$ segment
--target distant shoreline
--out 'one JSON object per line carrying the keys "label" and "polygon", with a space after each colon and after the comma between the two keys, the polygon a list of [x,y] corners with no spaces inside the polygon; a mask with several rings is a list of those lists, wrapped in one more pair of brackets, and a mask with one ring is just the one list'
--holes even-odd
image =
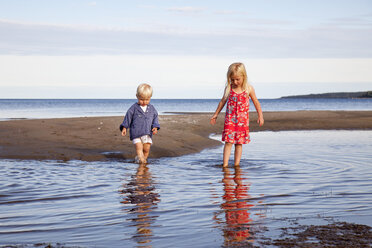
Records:
{"label": "distant shoreline", "polygon": [[284,96],[279,99],[294,98],[372,98],[372,91],[363,91],[361,92],[340,92],[328,93],[314,94],[300,95]]}
{"label": "distant shoreline", "polygon": [[[372,89],[367,91],[347,92],[335,92],[319,93],[315,93],[296,95],[291,95],[283,96],[275,98],[260,98],[263,99],[274,99],[297,98],[372,98]],[[132,100],[136,101],[136,98],[0,98],[0,100],[4,101],[15,100],[30,100],[34,101],[43,100],[51,100],[55,101],[66,100],[84,100],[82,101],[89,100],[119,100],[117,101],[126,100]],[[152,100],[220,100],[220,98],[152,98]]]}

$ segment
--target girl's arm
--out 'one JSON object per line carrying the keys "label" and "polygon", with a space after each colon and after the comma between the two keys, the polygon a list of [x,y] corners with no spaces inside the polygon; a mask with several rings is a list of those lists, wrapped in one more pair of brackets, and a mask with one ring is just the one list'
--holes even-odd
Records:
{"label": "girl's arm", "polygon": [[210,122],[213,126],[215,124],[219,113],[220,113],[227,101],[227,99],[224,93],[224,95],[220,101],[214,114],[211,118],[210,121]]}
{"label": "girl's arm", "polygon": [[249,88],[250,87],[249,91],[249,95],[255,107],[258,114],[258,118],[257,123],[260,125],[258,126],[263,126],[264,124],[264,120],[262,111],[261,106],[256,96],[254,88],[250,84]]}

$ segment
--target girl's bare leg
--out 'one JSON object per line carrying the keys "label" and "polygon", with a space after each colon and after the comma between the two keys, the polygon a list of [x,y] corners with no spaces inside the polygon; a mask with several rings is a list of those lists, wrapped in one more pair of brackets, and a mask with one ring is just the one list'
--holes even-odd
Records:
{"label": "girl's bare leg", "polygon": [[138,158],[140,162],[141,163],[145,163],[145,159],[146,160],[144,156],[143,148],[143,144],[140,142],[139,142],[135,144],[136,152]]}
{"label": "girl's bare leg", "polygon": [[240,162],[242,154],[242,144],[235,144],[234,162],[235,167],[236,166],[240,164]]}
{"label": "girl's bare leg", "polygon": [[145,162],[147,162],[147,159],[149,155],[151,144],[152,143],[146,143],[144,144],[143,145],[143,151]]}
{"label": "girl's bare leg", "polygon": [[229,158],[231,153],[232,143],[225,142],[223,157],[223,165],[224,167],[228,166]]}

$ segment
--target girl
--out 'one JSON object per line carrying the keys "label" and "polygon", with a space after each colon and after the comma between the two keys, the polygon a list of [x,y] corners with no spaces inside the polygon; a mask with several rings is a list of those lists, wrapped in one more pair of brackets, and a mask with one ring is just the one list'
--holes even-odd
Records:
{"label": "girl", "polygon": [[255,107],[258,114],[258,119],[257,121],[260,127],[264,124],[264,119],[260,104],[257,98],[253,87],[247,83],[247,74],[243,63],[234,63],[229,66],[227,74],[227,81],[223,96],[214,114],[210,120],[210,124],[214,125],[218,115],[226,103],[227,102],[226,114],[225,116],[224,129],[222,133],[222,141],[225,141],[223,157],[223,167],[228,166],[228,163],[231,152],[232,145],[235,144],[234,164],[239,165],[242,153],[242,144],[247,144],[250,142],[249,129],[249,99],[251,99]]}

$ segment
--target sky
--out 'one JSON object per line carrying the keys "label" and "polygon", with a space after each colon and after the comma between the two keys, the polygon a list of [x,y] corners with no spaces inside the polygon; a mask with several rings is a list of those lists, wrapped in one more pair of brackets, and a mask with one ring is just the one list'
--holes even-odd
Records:
{"label": "sky", "polygon": [[235,62],[243,62],[246,67],[249,81],[255,89],[258,98],[274,98],[290,95],[317,93],[372,90],[372,0],[366,0],[201,0],[107,0],[103,1],[77,0],[0,0],[0,98],[134,98],[137,85],[141,83],[150,83],[154,90],[153,98],[220,98],[223,93],[228,65]]}

